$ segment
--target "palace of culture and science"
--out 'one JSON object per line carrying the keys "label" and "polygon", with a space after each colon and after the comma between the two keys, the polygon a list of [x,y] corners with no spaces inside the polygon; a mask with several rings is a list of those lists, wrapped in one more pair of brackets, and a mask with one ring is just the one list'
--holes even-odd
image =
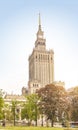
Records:
{"label": "palace of culture and science", "polygon": [[29,76],[28,89],[29,93],[33,93],[38,89],[42,87],[45,87],[45,85],[50,84],[54,81],[54,51],[52,50],[46,50],[46,39],[44,39],[44,32],[42,30],[41,25],[40,14],[39,16],[39,25],[38,29],[37,36],[35,43],[35,47],[32,52],[32,53],[29,57]]}
{"label": "palace of culture and science", "polygon": [[28,59],[29,61],[29,79],[28,84],[28,88],[27,92],[25,87],[22,88],[22,94],[25,95],[27,94],[25,93],[31,94],[37,92],[35,91],[41,88],[46,86],[45,85],[53,83],[54,84],[61,86],[65,86],[65,83],[60,81],[55,81],[54,78],[54,52],[51,48],[51,50],[47,50],[46,47],[46,39],[44,37],[44,32],[42,31],[41,22],[40,13],[39,16],[39,21],[38,30],[36,36],[35,46],[31,54]]}

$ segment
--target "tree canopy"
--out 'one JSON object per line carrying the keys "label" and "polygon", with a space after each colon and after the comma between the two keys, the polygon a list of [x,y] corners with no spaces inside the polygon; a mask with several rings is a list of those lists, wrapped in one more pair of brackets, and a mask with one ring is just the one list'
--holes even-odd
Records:
{"label": "tree canopy", "polygon": [[77,86],[73,88],[69,91],[69,95],[71,103],[71,117],[72,121],[78,121],[78,86]]}
{"label": "tree canopy", "polygon": [[32,95],[28,95],[26,98],[26,102],[23,107],[22,112],[22,116],[23,120],[24,118],[28,119],[29,123],[30,125],[33,119],[36,123],[37,126],[37,119],[39,114],[39,110],[38,106],[39,96],[38,98],[37,94],[30,94]]}
{"label": "tree canopy", "polygon": [[43,89],[42,87],[38,92],[38,96],[41,97],[40,105],[42,109],[43,107],[44,111],[44,112],[47,117],[47,119],[51,120],[51,124],[53,127],[53,124],[56,119],[61,117],[62,119],[62,115],[61,115],[65,110],[66,112],[67,107],[66,103],[67,105],[67,98],[66,100],[67,95],[66,90],[61,86],[57,86],[53,84],[48,84],[50,85],[46,85]]}
{"label": "tree canopy", "polygon": [[4,106],[3,93],[1,89],[0,90],[0,119],[4,118],[3,117],[3,106]]}

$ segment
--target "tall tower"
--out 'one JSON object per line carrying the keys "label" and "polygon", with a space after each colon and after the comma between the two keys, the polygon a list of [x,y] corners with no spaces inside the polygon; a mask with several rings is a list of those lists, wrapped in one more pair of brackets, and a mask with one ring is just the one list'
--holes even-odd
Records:
{"label": "tall tower", "polygon": [[39,20],[38,31],[36,35],[35,47],[32,52],[32,53],[29,57],[29,80],[28,84],[29,88],[29,93],[35,93],[36,90],[42,87],[46,87],[44,86],[51,83],[54,81],[54,51],[52,50],[46,50],[46,39],[44,39],[44,32],[42,30],[41,26],[41,22],[40,13],[39,16]]}

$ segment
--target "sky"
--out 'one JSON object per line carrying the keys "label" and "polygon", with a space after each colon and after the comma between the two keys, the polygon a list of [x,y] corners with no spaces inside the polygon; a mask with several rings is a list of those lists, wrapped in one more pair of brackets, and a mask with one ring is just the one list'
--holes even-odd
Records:
{"label": "sky", "polygon": [[31,54],[34,47],[36,38],[36,34],[38,30],[38,15],[40,12],[41,16],[41,23],[42,29],[44,32],[44,36],[46,39],[46,48],[47,50],[52,49],[54,50],[54,63],[55,81],[61,81],[65,82],[65,88],[67,89],[71,87],[76,86],[78,85],[78,0],[0,0],[0,89],[2,89],[9,94],[13,93],[14,94],[21,94],[21,90],[23,86],[27,87],[28,85],[29,75],[28,58],[30,54]]}

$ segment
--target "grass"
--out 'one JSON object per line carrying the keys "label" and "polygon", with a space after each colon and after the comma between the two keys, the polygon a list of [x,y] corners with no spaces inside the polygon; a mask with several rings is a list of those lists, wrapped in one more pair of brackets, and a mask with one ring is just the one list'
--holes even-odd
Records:
{"label": "grass", "polygon": [[[0,130],[65,130],[65,128],[58,128],[46,127],[10,127],[6,126],[8,127],[0,127]],[[78,129],[73,129],[75,128],[71,129],[72,130],[78,130]]]}
{"label": "grass", "polygon": [[0,130],[63,130],[63,128],[58,128],[46,127],[10,127],[6,126],[8,127],[0,127]]}

